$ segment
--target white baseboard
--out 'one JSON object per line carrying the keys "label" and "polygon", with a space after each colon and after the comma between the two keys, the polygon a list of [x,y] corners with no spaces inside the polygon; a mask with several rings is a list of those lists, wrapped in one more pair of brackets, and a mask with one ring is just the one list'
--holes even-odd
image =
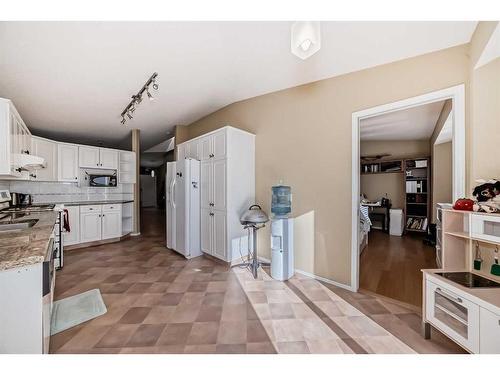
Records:
{"label": "white baseboard", "polygon": [[138,236],[142,234],[139,232],[135,233],[130,233],[130,236]]}
{"label": "white baseboard", "polygon": [[[296,269],[295,268],[295,272],[314,279],[345,289],[350,291],[354,290],[348,285],[337,282],[333,280],[322,277],[302,270]],[[271,261],[272,260],[262,257],[258,257],[259,261],[270,263]]]}

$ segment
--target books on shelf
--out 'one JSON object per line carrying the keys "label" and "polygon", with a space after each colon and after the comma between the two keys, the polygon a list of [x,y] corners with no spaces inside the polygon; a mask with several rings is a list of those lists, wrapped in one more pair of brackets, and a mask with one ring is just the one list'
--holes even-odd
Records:
{"label": "books on shelf", "polygon": [[406,225],[407,229],[427,231],[428,221],[427,217],[408,217]]}
{"label": "books on shelf", "polygon": [[406,193],[421,193],[425,192],[424,189],[424,185],[423,181],[406,181]]}

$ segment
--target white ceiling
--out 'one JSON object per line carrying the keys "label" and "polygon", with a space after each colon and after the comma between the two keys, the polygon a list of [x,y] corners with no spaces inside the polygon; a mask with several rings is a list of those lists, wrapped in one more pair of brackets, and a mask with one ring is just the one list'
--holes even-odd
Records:
{"label": "white ceiling", "polygon": [[[308,60],[302,61],[290,53],[290,22],[0,22],[0,96],[12,99],[28,126],[36,134],[54,137],[61,140],[119,145],[126,141],[130,128],[141,128],[142,146],[146,148],[165,139],[175,124],[188,124],[228,104],[262,94],[469,42],[477,22],[321,22],[322,49]],[[142,102],[127,127],[121,126],[119,114],[131,98],[154,71],[159,73],[160,88],[155,102]]]}
{"label": "white ceiling", "polygon": [[392,112],[364,119],[360,121],[360,139],[363,141],[375,141],[414,140],[427,140],[431,137],[444,104],[444,100],[411,108]]}

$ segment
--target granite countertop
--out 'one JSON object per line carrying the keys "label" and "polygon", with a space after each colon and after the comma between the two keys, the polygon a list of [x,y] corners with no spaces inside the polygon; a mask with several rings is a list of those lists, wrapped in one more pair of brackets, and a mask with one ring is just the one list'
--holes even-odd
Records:
{"label": "granite countertop", "polygon": [[133,202],[133,200],[102,200],[100,201],[72,201],[64,202],[60,201],[54,202],[45,202],[42,204],[63,204],[66,206],[71,206],[92,205],[113,204],[121,204]]}
{"label": "granite countertop", "polygon": [[[0,232],[0,271],[18,267],[25,266],[42,262],[46,259],[48,245],[57,217],[58,213],[54,211],[44,211],[46,212],[29,213],[21,217],[17,214],[11,216],[12,222],[38,218],[38,222],[32,227],[27,229]],[[1,221],[9,220],[8,216]]]}

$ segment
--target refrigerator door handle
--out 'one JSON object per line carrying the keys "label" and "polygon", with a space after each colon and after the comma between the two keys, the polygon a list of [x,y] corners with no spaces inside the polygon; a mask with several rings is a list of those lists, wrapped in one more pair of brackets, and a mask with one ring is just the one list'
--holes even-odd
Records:
{"label": "refrigerator door handle", "polygon": [[175,208],[176,208],[175,201],[175,191],[176,179],[175,176],[172,180],[171,187],[171,195],[170,199],[172,207]]}

